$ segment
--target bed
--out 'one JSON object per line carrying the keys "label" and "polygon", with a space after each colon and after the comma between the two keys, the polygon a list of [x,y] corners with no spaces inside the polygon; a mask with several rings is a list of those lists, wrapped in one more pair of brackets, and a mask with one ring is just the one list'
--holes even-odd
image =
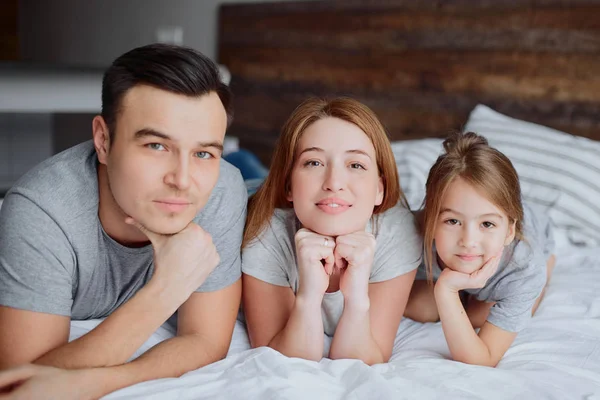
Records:
{"label": "bed", "polygon": [[[412,207],[419,207],[427,170],[439,151],[440,137],[455,129],[476,130],[511,158],[521,177],[525,199],[545,208],[556,228],[557,265],[543,302],[527,329],[520,333],[496,369],[451,362],[440,323],[420,324],[406,318],[401,322],[390,363],[370,367],[356,360],[324,360],[316,362],[286,357],[269,348],[250,349],[243,320],[237,322],[228,358],[175,379],[163,379],[138,384],[111,394],[107,399],[309,399],[522,399],[600,399],[600,208],[600,4],[593,0],[533,0],[365,1],[354,0],[226,5],[220,8],[219,33],[219,62],[228,67],[236,100],[236,116],[228,134],[240,138],[240,146],[255,153],[268,166],[277,134],[286,117],[306,96],[350,95],[373,107],[390,133],[403,188]],[[175,334],[171,328],[164,324],[136,354]],[[73,321],[71,340],[91,330],[99,321]]]}

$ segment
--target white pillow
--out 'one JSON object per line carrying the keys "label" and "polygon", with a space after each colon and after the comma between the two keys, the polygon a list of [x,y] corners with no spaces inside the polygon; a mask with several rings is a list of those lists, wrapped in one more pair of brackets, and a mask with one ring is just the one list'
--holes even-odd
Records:
{"label": "white pillow", "polygon": [[572,244],[585,245],[600,245],[600,142],[572,135],[536,124],[508,117],[482,105],[477,105],[471,113],[464,131],[473,131],[486,137],[491,145],[505,154],[512,162],[519,175],[524,200],[546,207],[555,228],[565,231]]}
{"label": "white pillow", "polygon": [[[477,105],[471,113],[464,131],[473,131],[486,137],[490,145],[502,152],[511,160],[520,177],[523,200],[544,207],[553,223],[556,233],[566,236],[573,245],[600,246],[600,142],[568,134],[539,125],[507,117],[483,105]],[[429,170],[441,152],[443,139],[424,139],[392,143],[399,170],[401,185],[405,191],[412,210],[420,207],[425,194],[425,184]]]}

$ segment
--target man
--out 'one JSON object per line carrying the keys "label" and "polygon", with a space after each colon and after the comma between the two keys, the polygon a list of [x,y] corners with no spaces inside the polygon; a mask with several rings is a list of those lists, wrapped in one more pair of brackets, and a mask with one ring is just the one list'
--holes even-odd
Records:
{"label": "man", "polygon": [[[231,112],[230,90],[220,81],[217,67],[206,57],[188,48],[154,44],[135,49],[116,59],[103,76],[102,113],[93,120],[93,141],[80,144],[40,164],[16,183],[7,195],[0,213],[0,369],[32,363],[0,374],[0,387],[33,399],[39,393],[46,397],[94,398],[141,381],[177,376],[225,357],[230,343],[241,296],[240,248],[246,210],[246,190],[239,171],[221,159],[224,136]],[[177,337],[162,342],[131,363],[126,362],[153,332],[177,311]],[[71,319],[105,318],[103,322],[85,336],[68,343]]]}

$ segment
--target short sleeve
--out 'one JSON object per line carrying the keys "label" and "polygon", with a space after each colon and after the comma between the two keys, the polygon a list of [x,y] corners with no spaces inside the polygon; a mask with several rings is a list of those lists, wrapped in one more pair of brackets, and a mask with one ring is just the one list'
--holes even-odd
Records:
{"label": "short sleeve", "polygon": [[373,267],[370,279],[371,283],[386,281],[414,270],[422,263],[422,239],[418,232],[414,216],[411,211],[399,203],[398,205],[380,215],[374,223],[378,224],[375,231],[376,240],[377,244]]}
{"label": "short sleeve", "polygon": [[73,302],[76,259],[71,243],[57,222],[39,206],[30,200],[24,193],[10,192],[4,201],[0,214],[0,305],[32,311],[59,315],[70,316]]}
{"label": "short sleeve", "polygon": [[253,240],[243,249],[242,256],[242,267],[243,273],[268,283],[279,286],[292,287],[291,276],[290,270],[296,267],[294,244],[292,233],[288,225],[290,221],[287,220],[293,216],[291,211],[283,213],[276,209],[276,213],[271,220],[258,237]]}
{"label": "short sleeve", "polygon": [[241,246],[246,216],[247,198],[247,192],[240,173],[232,166],[223,161],[219,184],[214,188],[208,203],[202,211],[198,224],[210,234],[220,258],[220,262],[196,292],[208,292],[220,290],[239,280],[241,276]]}
{"label": "short sleeve", "polygon": [[495,303],[491,308],[487,320],[502,329],[511,332],[518,332],[524,329],[527,325],[531,317],[533,307],[537,299],[540,295],[545,285],[546,279],[546,269],[543,257],[536,256],[531,259],[525,268],[519,268],[515,265],[509,265],[508,268],[512,267],[512,271],[510,272],[499,281],[494,289],[493,297],[497,299]]}

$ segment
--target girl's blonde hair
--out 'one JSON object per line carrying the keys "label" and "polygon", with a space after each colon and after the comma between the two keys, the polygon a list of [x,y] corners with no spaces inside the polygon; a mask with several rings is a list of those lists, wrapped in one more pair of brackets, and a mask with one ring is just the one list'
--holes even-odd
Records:
{"label": "girl's blonde hair", "polygon": [[443,199],[450,184],[459,177],[486,196],[488,200],[503,211],[509,217],[509,223],[515,223],[515,238],[523,240],[522,224],[523,218],[523,209],[521,199],[521,193],[518,175],[511,162],[504,154],[489,145],[485,138],[473,132],[454,133],[443,142],[444,152],[437,160],[430,170],[426,184],[426,194],[424,202],[424,210],[422,231],[423,235],[424,257],[428,279],[432,281],[433,249],[433,243]]}
{"label": "girl's blonde hair", "polygon": [[361,129],[369,138],[374,146],[378,171],[383,182],[384,196],[381,204],[374,207],[373,214],[384,212],[398,203],[402,199],[404,204],[408,207],[400,187],[397,169],[394,157],[386,131],[372,110],[359,102],[350,98],[340,97],[329,101],[317,98],[309,98],[297,107],[283,126],[281,134],[276,144],[269,173],[265,181],[256,193],[249,200],[247,217],[242,246],[243,247],[257,237],[267,225],[276,208],[290,208],[291,204],[286,198],[290,185],[291,173],[297,157],[296,150],[300,139],[305,130],[313,123],[323,118],[332,117],[352,123]]}

